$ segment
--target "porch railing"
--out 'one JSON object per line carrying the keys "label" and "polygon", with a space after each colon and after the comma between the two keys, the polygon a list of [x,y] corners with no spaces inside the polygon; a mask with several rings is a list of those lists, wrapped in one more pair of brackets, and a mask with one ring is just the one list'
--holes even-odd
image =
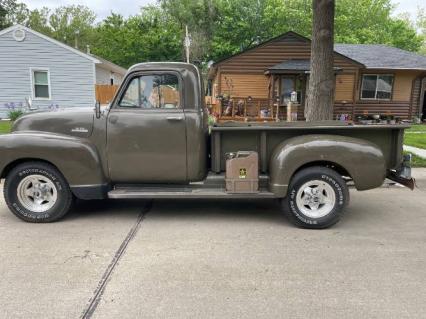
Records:
{"label": "porch railing", "polygon": [[[226,121],[230,120],[237,121],[264,121],[287,120],[287,106],[279,104],[274,99],[258,98],[232,97],[234,98],[227,100],[221,100],[217,99],[215,104],[208,100],[206,101],[213,115],[220,121]],[[293,120],[304,120],[303,115],[303,109],[302,105],[293,104],[292,109],[292,113],[297,113],[297,116],[293,114]]]}

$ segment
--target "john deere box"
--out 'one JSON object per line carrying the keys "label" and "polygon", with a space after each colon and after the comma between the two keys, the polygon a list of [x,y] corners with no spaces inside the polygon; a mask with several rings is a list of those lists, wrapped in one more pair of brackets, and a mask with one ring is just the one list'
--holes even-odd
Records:
{"label": "john deere box", "polygon": [[241,151],[236,153],[230,153],[226,154],[226,191],[230,193],[257,193],[259,190],[258,163],[258,156],[257,152],[245,152]]}

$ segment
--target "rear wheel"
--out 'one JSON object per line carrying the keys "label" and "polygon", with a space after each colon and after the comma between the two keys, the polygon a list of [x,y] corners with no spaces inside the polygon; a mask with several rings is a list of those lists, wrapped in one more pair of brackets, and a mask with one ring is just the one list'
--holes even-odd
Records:
{"label": "rear wheel", "polygon": [[52,222],[61,218],[69,211],[73,197],[68,184],[60,172],[54,166],[41,162],[29,162],[19,165],[11,170],[7,176],[4,188],[4,196],[9,209],[18,217],[28,222],[35,222],[39,223],[46,222]]}
{"label": "rear wheel", "polygon": [[349,192],[346,183],[338,173],[331,169],[317,166],[304,169],[298,172],[292,179],[288,191],[287,197],[282,200],[282,207],[291,222],[300,227],[317,229],[330,227],[339,221],[343,214],[343,210],[349,201]]}

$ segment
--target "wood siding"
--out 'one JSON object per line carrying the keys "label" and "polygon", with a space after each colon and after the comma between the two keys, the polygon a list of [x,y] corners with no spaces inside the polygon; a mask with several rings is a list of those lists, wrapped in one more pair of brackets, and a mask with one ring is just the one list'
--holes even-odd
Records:
{"label": "wood siding", "polygon": [[354,73],[352,74],[341,74],[337,75],[336,80],[336,85],[335,100],[336,102],[341,101],[348,101],[353,102],[353,95],[354,91],[355,79],[356,74]]}
{"label": "wood siding", "polygon": [[[230,58],[219,63],[220,65],[221,72],[226,73],[235,73],[264,74],[265,70],[270,67],[289,59],[310,59],[310,42],[296,36],[289,34],[289,35],[279,38],[274,41],[269,42]],[[358,64],[355,63],[348,59],[336,54],[335,57],[335,66],[349,70],[354,70],[359,68]]]}
{"label": "wood siding", "polygon": [[[254,98],[268,98],[268,94],[269,78],[262,74],[240,74],[221,73],[221,86],[220,91],[223,94],[229,94],[231,91],[231,96],[240,97],[246,97],[251,96]],[[230,89],[227,84],[227,80],[234,86]]]}
{"label": "wood siding", "polygon": [[409,102],[411,98],[412,85],[414,80],[417,76],[417,73],[412,71],[399,71],[394,73],[393,97],[392,100],[395,101],[400,101]]}

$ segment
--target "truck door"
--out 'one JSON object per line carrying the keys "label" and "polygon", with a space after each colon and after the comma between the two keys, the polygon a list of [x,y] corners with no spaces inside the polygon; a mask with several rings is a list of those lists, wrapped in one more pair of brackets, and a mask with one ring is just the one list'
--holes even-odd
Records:
{"label": "truck door", "polygon": [[138,74],[127,79],[108,115],[107,126],[107,153],[110,176],[112,181],[118,183],[162,183],[177,182],[181,183],[187,181],[186,152],[186,128],[182,94],[182,81],[177,73],[168,72]]}

